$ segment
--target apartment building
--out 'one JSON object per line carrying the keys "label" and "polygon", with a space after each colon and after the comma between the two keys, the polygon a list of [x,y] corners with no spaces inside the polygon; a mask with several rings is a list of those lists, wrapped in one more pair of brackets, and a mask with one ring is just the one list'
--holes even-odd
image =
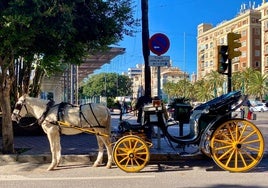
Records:
{"label": "apartment building", "polygon": [[[189,79],[189,74],[180,70],[179,68],[175,67],[161,67],[160,70],[160,90],[161,96],[163,99],[167,97],[162,91],[163,85],[168,82],[173,82],[175,83],[183,79]],[[133,68],[129,68],[128,70],[128,74],[132,81],[133,97],[136,98],[140,97],[140,96],[144,95],[144,65],[140,64]],[[158,68],[156,67],[151,67],[151,95],[154,96],[158,96]]]}
{"label": "apartment building", "polygon": [[260,71],[262,70],[262,42],[262,15],[260,7],[257,8],[251,7],[247,9],[242,8],[236,17],[231,20],[223,22],[214,27],[210,24],[204,23],[198,25],[197,48],[197,79],[200,79],[206,76],[209,72],[217,70],[218,56],[218,50],[217,46],[222,45],[227,45],[227,34],[231,32],[238,33],[242,35],[240,41],[242,46],[238,49],[241,51],[241,56],[236,58],[232,59],[232,72],[242,71],[247,68],[250,67]]}
{"label": "apartment building", "polygon": [[261,34],[262,42],[261,40],[262,58],[262,73],[268,73],[268,2],[267,4],[265,0],[263,0],[263,2],[261,6],[257,9],[261,12],[261,20],[260,18],[261,26]]}

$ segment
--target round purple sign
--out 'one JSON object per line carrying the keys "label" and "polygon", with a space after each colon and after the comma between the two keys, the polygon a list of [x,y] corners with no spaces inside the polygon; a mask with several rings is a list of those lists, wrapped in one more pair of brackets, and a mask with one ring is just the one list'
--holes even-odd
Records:
{"label": "round purple sign", "polygon": [[158,34],[154,34],[149,40],[149,48],[151,51],[159,56],[167,52],[170,46],[170,42],[167,36],[161,33],[156,33]]}

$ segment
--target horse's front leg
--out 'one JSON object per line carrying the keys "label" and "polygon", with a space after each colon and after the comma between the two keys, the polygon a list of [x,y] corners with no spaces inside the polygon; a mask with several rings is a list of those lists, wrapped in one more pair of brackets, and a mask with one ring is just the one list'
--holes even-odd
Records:
{"label": "horse's front leg", "polygon": [[47,170],[52,170],[57,166],[59,165],[61,158],[61,149],[60,138],[59,127],[58,127],[54,125],[42,125],[43,128],[46,133],[50,144],[50,148],[52,155],[52,160],[50,165]]}

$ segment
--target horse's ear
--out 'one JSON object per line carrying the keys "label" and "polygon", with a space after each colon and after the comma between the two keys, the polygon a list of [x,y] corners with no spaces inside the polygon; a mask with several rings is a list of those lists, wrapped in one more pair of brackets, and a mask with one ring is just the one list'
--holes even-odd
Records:
{"label": "horse's ear", "polygon": [[52,99],[49,99],[49,101],[47,105],[48,106],[50,107],[54,105],[55,103],[56,102]]}
{"label": "horse's ear", "polygon": [[28,95],[29,94],[24,94],[21,96],[25,99]]}

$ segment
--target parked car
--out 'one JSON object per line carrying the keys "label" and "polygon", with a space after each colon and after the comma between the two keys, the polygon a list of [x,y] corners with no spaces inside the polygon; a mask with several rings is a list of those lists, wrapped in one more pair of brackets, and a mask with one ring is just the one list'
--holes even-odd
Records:
{"label": "parked car", "polygon": [[263,112],[268,111],[268,108],[265,103],[259,103],[257,104],[249,109],[251,109],[251,111],[256,112]]}

